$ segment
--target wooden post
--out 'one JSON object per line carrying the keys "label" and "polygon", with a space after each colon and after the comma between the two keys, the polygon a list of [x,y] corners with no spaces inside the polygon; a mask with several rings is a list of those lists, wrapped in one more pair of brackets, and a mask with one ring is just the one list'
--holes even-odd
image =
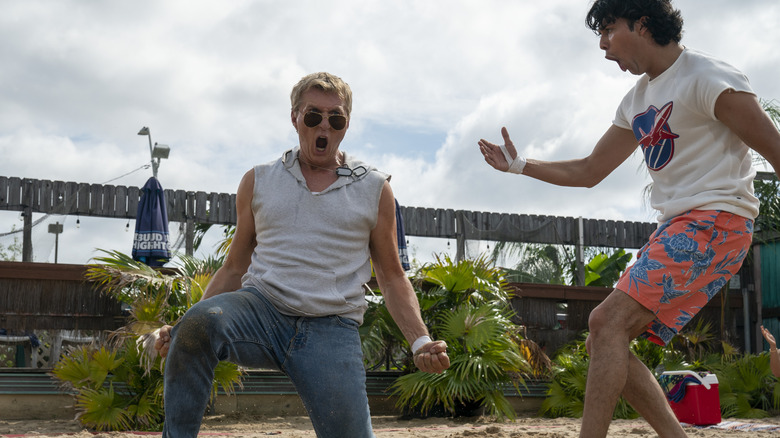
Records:
{"label": "wooden post", "polygon": [[578,219],[578,234],[576,248],[576,284],[579,286],[585,286],[584,259],[584,222],[581,216]]}
{"label": "wooden post", "polygon": [[465,257],[465,226],[464,211],[459,210],[455,212],[456,224],[456,262],[462,261]]}
{"label": "wooden post", "polygon": [[22,184],[23,214],[24,219],[23,232],[22,262],[33,262],[32,230],[32,210],[34,198],[33,184],[31,180],[24,180]]}
{"label": "wooden post", "polygon": [[194,223],[192,219],[188,216],[186,220],[185,227],[185,254],[188,256],[193,256],[194,252]]}

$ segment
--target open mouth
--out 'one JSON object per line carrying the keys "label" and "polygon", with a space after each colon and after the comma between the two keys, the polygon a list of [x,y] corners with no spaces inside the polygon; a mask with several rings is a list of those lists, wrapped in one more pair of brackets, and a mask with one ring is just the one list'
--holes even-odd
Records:
{"label": "open mouth", "polygon": [[610,61],[614,61],[623,72],[625,72],[627,69],[621,62],[620,60],[614,57],[608,55],[604,57]]}
{"label": "open mouth", "polygon": [[328,143],[328,139],[325,137],[318,137],[315,144],[318,151],[324,151],[327,147]]}

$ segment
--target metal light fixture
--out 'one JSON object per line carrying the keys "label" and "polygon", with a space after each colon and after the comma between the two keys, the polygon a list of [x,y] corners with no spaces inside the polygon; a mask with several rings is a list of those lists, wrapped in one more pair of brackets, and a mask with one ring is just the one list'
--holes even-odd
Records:
{"label": "metal light fixture", "polygon": [[168,145],[155,143],[151,154],[152,158],[163,159],[167,159],[170,153],[170,149]]}
{"label": "metal light fixture", "polygon": [[152,165],[153,175],[156,179],[161,159],[167,159],[170,153],[170,149],[168,145],[154,143],[154,147],[152,144],[152,141],[149,127],[143,127],[139,130],[138,135],[148,136],[150,153]]}
{"label": "metal light fixture", "polygon": [[57,264],[58,262],[58,240],[59,234],[63,233],[63,225],[58,222],[54,224],[49,224],[48,229],[49,233],[55,234],[55,256],[54,263]]}

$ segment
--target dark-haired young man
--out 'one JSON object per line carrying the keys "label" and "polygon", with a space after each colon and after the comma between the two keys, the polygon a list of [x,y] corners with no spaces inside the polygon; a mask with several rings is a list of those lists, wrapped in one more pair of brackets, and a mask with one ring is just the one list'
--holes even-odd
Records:
{"label": "dark-haired young man", "polygon": [[479,147],[487,163],[498,170],[521,174],[561,186],[594,187],[640,147],[653,182],[652,204],[659,212],[659,227],[639,253],[637,262],[623,274],[614,291],[590,314],[587,345],[590,360],[581,433],[582,437],[605,437],[618,399],[621,395],[642,415],[661,437],[686,436],[651,371],[629,351],[630,340],[642,335],[663,346],[713,297],[739,268],[751,243],[753,220],[759,211],[751,184],[755,175],[749,149],[759,152],[776,170],[780,169],[780,135],[760,104],[745,76],[730,65],[680,45],[683,20],[669,0],[595,0],[586,18],[587,25],[598,34],[600,47],[623,71],[642,76],[619,105],[613,124],[600,139],[588,157],[551,163],[519,157],[505,127],[502,131],[504,146],[480,140]]}

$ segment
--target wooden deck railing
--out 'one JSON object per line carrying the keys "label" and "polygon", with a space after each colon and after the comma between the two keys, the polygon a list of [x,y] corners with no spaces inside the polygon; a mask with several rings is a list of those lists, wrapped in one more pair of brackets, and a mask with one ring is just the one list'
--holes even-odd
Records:
{"label": "wooden deck railing", "polygon": [[[656,227],[655,222],[635,222],[539,215],[512,214],[436,208],[401,206],[401,212],[404,222],[406,234],[411,236],[455,239],[457,244],[456,260],[464,257],[466,240],[500,241],[634,249],[641,247]],[[23,240],[23,260],[32,261],[31,236],[34,213],[89,216],[124,219],[135,219],[141,194],[139,187],[132,187],[43,180],[0,176],[0,210],[20,211],[24,213]],[[236,221],[235,194],[165,189],[169,221],[185,223],[186,234],[185,238],[187,254],[192,254],[193,226],[197,223],[205,224],[234,225]]]}

